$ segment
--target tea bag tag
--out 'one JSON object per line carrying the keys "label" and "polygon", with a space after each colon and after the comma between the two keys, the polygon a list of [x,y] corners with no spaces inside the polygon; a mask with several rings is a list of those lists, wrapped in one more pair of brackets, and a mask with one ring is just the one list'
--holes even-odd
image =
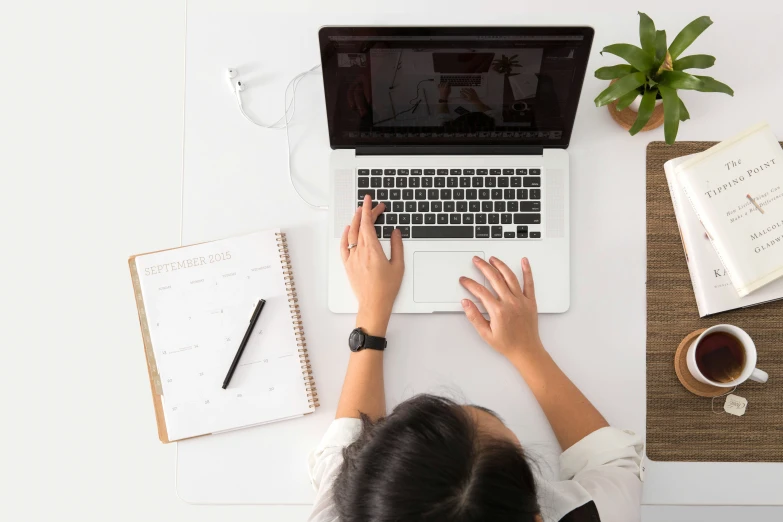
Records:
{"label": "tea bag tag", "polygon": [[733,394],[729,394],[726,398],[724,405],[724,411],[728,413],[736,416],[740,416],[744,415],[746,409],[747,403],[747,399],[737,396]]}

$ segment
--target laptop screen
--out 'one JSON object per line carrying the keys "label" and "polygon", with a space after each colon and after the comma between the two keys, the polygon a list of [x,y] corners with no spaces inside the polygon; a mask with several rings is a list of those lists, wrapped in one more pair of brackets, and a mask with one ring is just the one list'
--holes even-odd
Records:
{"label": "laptop screen", "polygon": [[319,34],[331,148],[351,148],[365,146],[429,146],[531,145],[547,147],[566,147],[569,142],[594,32],[590,27],[448,27],[436,28],[414,27],[323,27]]}

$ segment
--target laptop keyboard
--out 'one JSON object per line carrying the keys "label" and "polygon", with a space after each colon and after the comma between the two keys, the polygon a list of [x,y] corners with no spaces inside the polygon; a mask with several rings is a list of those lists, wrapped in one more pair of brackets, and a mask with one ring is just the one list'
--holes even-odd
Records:
{"label": "laptop keyboard", "polygon": [[382,239],[389,239],[395,228],[400,229],[403,239],[541,239],[542,211],[541,168],[392,168],[358,169],[357,198],[359,207],[363,204],[364,197],[369,194],[373,200],[373,208],[383,201],[386,209],[375,222],[376,235]]}
{"label": "laptop keyboard", "polygon": [[440,75],[440,83],[447,83],[453,87],[477,87],[481,86],[482,78],[480,75],[444,75]]}

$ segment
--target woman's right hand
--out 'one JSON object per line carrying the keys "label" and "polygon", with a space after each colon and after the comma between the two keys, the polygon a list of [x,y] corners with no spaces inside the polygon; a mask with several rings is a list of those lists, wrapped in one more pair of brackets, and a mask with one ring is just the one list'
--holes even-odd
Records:
{"label": "woman's right hand", "polygon": [[525,357],[544,351],[538,332],[538,316],[533,277],[528,258],[522,258],[523,285],[522,287],[512,270],[504,263],[498,259],[490,256],[489,263],[478,257],[474,257],[473,262],[489,282],[497,295],[493,295],[489,290],[469,277],[460,277],[460,283],[483,304],[490,317],[488,322],[470,299],[463,299],[462,304],[467,317],[479,334],[488,344],[515,364],[522,362]]}

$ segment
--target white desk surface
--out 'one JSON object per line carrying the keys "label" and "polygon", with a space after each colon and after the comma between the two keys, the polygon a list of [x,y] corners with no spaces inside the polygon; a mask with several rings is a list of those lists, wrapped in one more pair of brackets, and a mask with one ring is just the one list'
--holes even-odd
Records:
{"label": "white desk surface", "polygon": [[[333,417],[348,356],[345,339],[354,317],[329,313],[326,304],[326,213],[308,209],[286,184],[285,133],[256,128],[241,118],[224,77],[226,67],[237,66],[246,84],[245,108],[268,122],[282,114],[282,92],[291,77],[319,62],[317,31],[321,25],[380,24],[419,25],[470,24],[591,25],[597,30],[569,152],[571,160],[572,301],[568,313],[541,317],[542,338],[554,358],[614,426],[645,432],[645,147],[649,141],[663,139],[662,128],[632,138],[612,121],[605,108],[596,109],[591,101],[606,84],[591,76],[596,67],[618,63],[618,59],[598,54],[605,44],[638,41],[636,8],[620,1],[586,10],[581,2],[563,0],[556,6],[486,0],[482,3],[399,0],[377,11],[374,2],[301,1],[273,5],[237,0],[214,2],[190,0],[187,7],[184,170],[182,239],[184,244],[278,226],[289,232],[291,251],[321,407],[307,418],[178,443],[177,493],[190,503],[307,504],[314,498],[306,473],[306,458]],[[558,451],[554,436],[531,394],[510,366],[481,342],[461,315],[396,315],[391,322],[385,373],[389,406],[420,392],[448,393],[497,410],[526,444],[553,465]],[[733,86],[736,96],[685,92],[682,96],[693,119],[681,124],[679,140],[721,140],[765,118],[779,136],[783,136],[783,106],[777,101],[783,74],[778,54],[779,13],[762,13],[746,4],[732,12],[710,2],[689,3],[684,13],[681,2],[657,2],[647,11],[670,38],[695,16],[709,14],[715,22],[687,52],[715,54],[718,64],[706,73]],[[776,487],[783,478],[783,464],[692,464],[647,462],[644,504],[771,505],[782,502]],[[299,185],[312,200],[326,202],[328,149],[320,73],[304,80],[296,102],[294,166]],[[308,509],[302,506],[285,511],[298,520]]]}

